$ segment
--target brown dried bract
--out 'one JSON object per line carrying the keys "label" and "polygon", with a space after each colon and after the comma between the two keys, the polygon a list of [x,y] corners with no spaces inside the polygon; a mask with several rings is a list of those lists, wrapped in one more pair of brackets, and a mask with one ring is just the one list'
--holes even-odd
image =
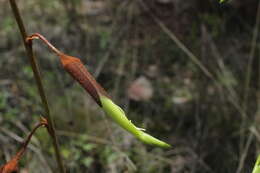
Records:
{"label": "brown dried bract", "polygon": [[37,124],[28,136],[23,144],[22,148],[21,148],[13,158],[0,168],[0,173],[17,173],[18,171],[18,165],[19,161],[22,157],[25,152],[30,141],[32,136],[39,127],[43,126],[47,126],[48,124],[47,120],[46,119],[42,117],[40,121],[41,122]]}
{"label": "brown dried bract", "polygon": [[63,53],[57,49],[44,37],[40,34],[36,33],[26,38],[28,42],[34,39],[40,39],[45,43],[46,43],[49,48],[59,56],[64,69],[77,81],[81,84],[81,85],[91,96],[99,106],[102,106],[101,103],[99,96],[100,94],[109,97],[107,93],[95,79],[89,72],[79,58],[74,57],[67,55]]}
{"label": "brown dried bract", "polygon": [[13,158],[13,159],[8,162],[3,166],[1,167],[0,172],[1,173],[17,173],[18,171],[18,161],[16,157]]}
{"label": "brown dried bract", "polygon": [[81,62],[79,58],[77,58],[63,54],[61,55],[60,56],[61,62],[64,68],[74,79],[78,81],[85,90],[89,93],[99,106],[102,106],[101,103],[99,96],[99,94],[105,95],[105,96],[109,97],[109,95],[107,93],[94,78],[89,72],[82,62]]}

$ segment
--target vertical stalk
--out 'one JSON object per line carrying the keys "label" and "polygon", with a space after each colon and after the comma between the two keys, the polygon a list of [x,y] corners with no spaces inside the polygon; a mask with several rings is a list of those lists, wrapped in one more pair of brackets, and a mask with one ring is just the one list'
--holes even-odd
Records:
{"label": "vertical stalk", "polygon": [[49,134],[52,138],[53,145],[55,150],[55,154],[59,170],[60,173],[65,173],[65,169],[63,165],[61,157],[58,143],[54,125],[50,112],[50,111],[46,95],[45,94],[44,89],[42,83],[40,72],[37,64],[35,56],[32,49],[32,42],[26,42],[27,33],[25,28],[20,14],[19,9],[16,3],[16,0],[9,0],[10,5],[16,21],[18,25],[23,41],[26,51],[28,57],[33,71],[34,76],[39,92],[41,99],[45,112],[46,118],[48,122],[48,129]]}

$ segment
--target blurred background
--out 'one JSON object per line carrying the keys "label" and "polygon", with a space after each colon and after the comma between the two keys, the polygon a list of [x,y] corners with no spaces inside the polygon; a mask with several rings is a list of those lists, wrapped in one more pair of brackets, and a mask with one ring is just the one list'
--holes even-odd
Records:
{"label": "blurred background", "polygon": [[[214,0],[192,0],[186,1],[172,0],[38,0],[17,0],[28,33],[39,32],[58,48],[67,54],[81,58],[86,66],[110,94],[115,102],[123,108],[131,120],[139,127],[145,128],[149,133],[171,144],[172,148],[167,150],[145,145],[123,130],[106,116],[89,96],[62,68],[58,59],[41,41],[34,41],[34,49],[41,71],[44,85],[54,119],[66,169],[71,173],[102,173],[133,173],[247,173],[251,172],[256,158],[259,152],[260,130],[258,126],[260,122],[260,83],[259,79],[260,69],[260,45],[259,40],[260,0],[234,0],[221,4]],[[23,140],[44,113],[31,68],[15,21],[8,2],[0,0],[0,156],[0,166],[17,152]],[[20,164],[22,173],[44,173],[57,172],[52,144],[47,132],[43,127],[34,136],[27,151]]]}

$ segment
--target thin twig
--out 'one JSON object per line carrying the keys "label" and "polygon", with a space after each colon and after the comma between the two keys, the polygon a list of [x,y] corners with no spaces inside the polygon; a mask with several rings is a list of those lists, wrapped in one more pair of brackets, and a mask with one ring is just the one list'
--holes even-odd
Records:
{"label": "thin twig", "polygon": [[253,135],[251,132],[246,143],[244,149],[240,158],[238,167],[236,171],[236,173],[241,173],[244,166],[246,157],[247,157],[249,148],[252,142],[253,136]]}
{"label": "thin twig", "polygon": [[31,42],[27,43],[26,41],[27,35],[21,16],[17,5],[15,0],[9,0],[13,13],[19,28],[21,34],[23,39],[23,41],[26,51],[28,57],[33,71],[34,77],[36,81],[39,92],[42,102],[45,112],[46,118],[48,122],[48,131],[53,140],[53,145],[55,150],[55,154],[58,165],[59,171],[61,173],[65,173],[65,169],[63,165],[61,157],[58,143],[55,130],[54,124],[51,116],[50,113],[48,102],[43,87],[40,72],[38,66],[36,62],[36,59],[32,50],[32,44]]}
{"label": "thin twig", "polygon": [[252,69],[252,65],[256,50],[257,40],[259,32],[260,18],[260,2],[259,0],[257,11],[256,20],[253,33],[253,37],[251,43],[251,48],[250,52],[249,57],[247,68],[246,79],[245,84],[244,101],[243,108],[246,112],[248,98],[249,94],[250,76],[251,78]]}
{"label": "thin twig", "polygon": [[159,27],[169,36],[182,51],[191,59],[193,63],[197,65],[207,77],[216,82],[216,80],[214,76],[201,62],[185,45],[177,38],[177,36],[168,29],[165,24],[152,13],[151,14],[150,10],[145,3],[141,0],[138,1],[149,14]]}
{"label": "thin twig", "polygon": [[36,131],[37,129],[43,126],[46,126],[46,128],[48,124],[46,119],[42,118],[42,119],[33,129],[28,136],[24,142],[22,147],[18,153],[17,152],[16,157],[18,160],[21,159],[21,158],[24,154],[28,146],[29,142],[30,142],[33,135]]}
{"label": "thin twig", "polygon": [[30,43],[30,41],[32,41],[34,39],[39,39],[43,41],[56,55],[61,56],[59,55],[64,54],[60,51],[49,42],[45,37],[38,33],[35,33],[30,36],[26,38],[26,42]]}
{"label": "thin twig", "polygon": [[[214,76],[202,63],[197,56],[188,49],[177,37],[162,21],[153,14],[147,6],[142,0],[138,0],[138,1],[144,8],[144,9],[148,11],[151,17],[162,30],[164,33],[168,35],[170,39],[174,41],[177,46],[187,55],[194,64],[198,66],[201,71],[210,79],[211,79],[216,86],[217,88],[221,89],[223,86],[223,85],[219,80],[219,79]],[[234,101],[234,98],[232,97],[228,97],[229,100],[242,116],[245,116],[245,114],[238,103]],[[225,88],[232,94],[230,88],[224,85]]]}
{"label": "thin twig", "polygon": [[[33,144],[29,144],[28,146],[28,150],[29,149],[38,155],[38,159],[41,161],[44,166],[45,170],[45,173],[50,173],[51,171],[51,169],[47,163],[46,159],[43,157],[43,153],[42,152],[39,148],[40,147],[38,147]],[[7,135],[9,138],[13,139],[19,143],[23,144],[24,143],[24,139],[16,134],[12,132],[11,131],[4,128],[0,127],[0,131]],[[0,143],[1,141],[4,142],[6,144],[8,144],[9,139],[4,136],[3,137],[0,133]],[[5,156],[6,160],[10,160],[11,158],[11,156]]]}
{"label": "thin twig", "polygon": [[[247,66],[245,79],[244,94],[242,106],[242,110],[246,115],[247,110],[249,94],[251,77],[252,73],[252,66],[255,55],[256,50],[257,40],[259,32],[260,18],[260,2],[259,0],[257,11],[255,24],[254,28],[253,33],[251,44],[251,49],[249,54],[249,58]],[[242,132],[241,135],[241,139],[240,146],[241,149],[245,147],[246,147],[245,140],[246,134]],[[240,158],[240,163],[243,163],[242,165],[240,164],[239,163],[239,167],[237,169],[237,173],[240,173],[244,164],[244,160],[243,153],[242,154]],[[245,127],[246,123],[246,116],[242,116],[241,127],[241,129]],[[252,122],[255,123],[255,122],[256,121]],[[256,119],[256,116],[255,117]]]}

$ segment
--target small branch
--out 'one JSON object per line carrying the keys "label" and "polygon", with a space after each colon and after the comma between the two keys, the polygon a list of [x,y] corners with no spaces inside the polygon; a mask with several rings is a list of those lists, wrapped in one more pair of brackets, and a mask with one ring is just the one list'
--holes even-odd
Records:
{"label": "small branch", "polygon": [[141,3],[140,4],[148,13],[155,22],[162,30],[164,33],[168,35],[170,39],[174,41],[177,46],[187,55],[194,64],[198,66],[201,71],[209,78],[215,82],[217,83],[217,82],[214,76],[201,62],[185,45],[180,41],[174,33],[169,30],[163,22],[152,13],[151,14],[150,10],[146,4],[146,3],[143,2],[143,0],[138,0],[137,2]]}
{"label": "small branch", "polygon": [[36,81],[39,92],[42,102],[45,111],[47,122],[48,120],[48,131],[53,140],[53,145],[55,150],[55,154],[59,169],[59,173],[65,173],[65,169],[63,165],[61,157],[58,143],[56,135],[55,129],[52,118],[50,114],[50,112],[48,102],[43,87],[40,72],[38,66],[36,62],[36,59],[33,53],[32,48],[32,43],[30,42],[26,42],[27,35],[21,16],[15,0],[9,0],[10,5],[15,18],[22,36],[27,55],[31,64],[32,69],[33,71],[34,77]]}
{"label": "small branch", "polygon": [[255,24],[253,32],[253,35],[251,43],[251,48],[249,56],[249,58],[246,71],[245,82],[243,104],[243,108],[245,112],[247,109],[248,100],[249,94],[250,84],[250,80],[252,72],[252,68],[253,60],[255,56],[257,45],[257,39],[259,34],[260,18],[260,2],[259,0],[257,11]]}
{"label": "small branch", "polygon": [[31,138],[38,128],[42,126],[46,126],[48,129],[48,123],[46,119],[42,118],[41,119],[41,120],[33,129],[25,140],[23,145],[22,147],[16,154],[13,158],[0,168],[0,173],[11,173],[18,172],[18,166],[19,162],[26,150],[29,143],[31,139]]}
{"label": "small branch", "polygon": [[20,159],[23,155],[24,154],[31,139],[33,135],[39,127],[44,126],[48,129],[48,123],[46,119],[42,118],[41,117],[41,122],[38,123],[33,129],[28,136],[24,142],[22,147],[18,153],[17,153],[15,157],[17,160],[21,160]]}
{"label": "small branch", "polygon": [[244,167],[246,156],[247,158],[248,152],[248,151],[252,142],[253,138],[253,133],[250,133],[249,137],[248,138],[244,148],[241,156],[239,162],[236,172],[237,173],[241,173]]}
{"label": "small branch", "polygon": [[46,45],[47,43],[47,45],[53,52],[59,56],[62,54],[64,54],[60,51],[49,42],[45,37],[38,33],[34,33],[34,34],[26,38],[26,42],[28,42],[28,43],[34,39],[38,39],[42,40]]}

